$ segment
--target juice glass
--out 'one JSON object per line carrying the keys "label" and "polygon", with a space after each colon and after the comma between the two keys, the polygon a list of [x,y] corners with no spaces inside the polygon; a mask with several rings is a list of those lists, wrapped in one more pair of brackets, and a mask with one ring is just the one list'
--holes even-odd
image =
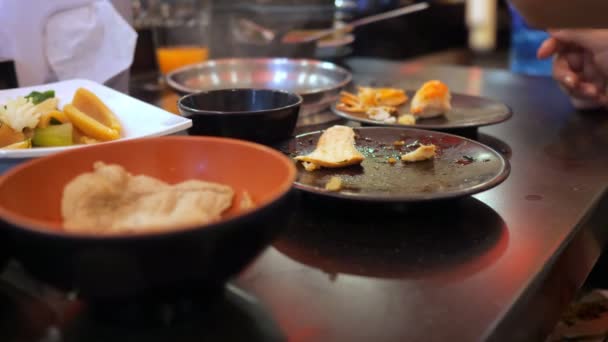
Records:
{"label": "juice glass", "polygon": [[164,75],[180,67],[205,61],[209,58],[209,52],[208,45],[209,39],[208,35],[209,29],[209,10],[208,6],[203,6],[204,1],[199,1],[200,5],[190,9],[190,14],[184,18],[177,15],[171,15],[170,19],[164,21],[163,24],[154,29],[154,37],[156,48],[156,57],[160,72]]}

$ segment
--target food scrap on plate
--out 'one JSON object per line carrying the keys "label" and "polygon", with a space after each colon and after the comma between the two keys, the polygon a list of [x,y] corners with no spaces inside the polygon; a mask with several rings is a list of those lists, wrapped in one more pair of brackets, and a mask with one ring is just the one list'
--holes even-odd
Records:
{"label": "food scrap on plate", "polygon": [[448,87],[443,83],[437,80],[433,80],[425,83],[416,93],[412,100],[410,112],[401,111],[401,107],[407,103],[408,97],[404,90],[393,88],[382,88],[358,87],[357,95],[346,91],[341,92],[341,97],[335,108],[344,112],[366,114],[368,118],[379,122],[406,125],[415,125],[418,119],[422,119],[434,117],[445,114],[451,109],[451,96]]}
{"label": "food scrap on plate", "polygon": [[[365,156],[357,149],[355,139],[355,133],[352,127],[338,125],[334,125],[322,133],[314,150],[310,154],[296,156],[294,160],[302,162],[305,170],[311,172],[319,169],[323,167],[328,168],[340,168],[360,164],[365,160]],[[436,154],[436,146],[432,144],[418,146],[416,150],[404,154],[400,156],[401,161],[408,162],[414,162],[428,160],[434,158]],[[337,191],[341,189],[342,181],[338,176],[337,179],[331,179],[326,185],[326,190]],[[393,142],[395,149],[405,145],[403,140]],[[394,158],[389,158],[388,163],[395,164],[398,160]]]}
{"label": "food scrap on plate", "polygon": [[407,94],[402,89],[388,88],[358,87],[358,91],[356,95],[345,91],[341,92],[341,96],[340,101],[337,105],[337,109],[353,113],[365,113],[372,119],[379,121],[390,123],[396,122],[397,107],[406,103],[408,100]]}
{"label": "food scrap on plate", "polygon": [[[152,177],[144,175],[132,175],[121,166],[96,161],[93,171],[81,174],[69,182],[64,188],[61,205],[64,229],[69,232],[95,235],[118,234],[158,231],[169,231],[189,226],[208,224],[220,219],[223,213],[232,206],[234,191],[230,186],[197,180],[187,180],[177,184],[171,185]],[[254,203],[248,195],[244,195],[245,206],[252,207]]]}
{"label": "food scrap on plate", "polygon": [[429,118],[443,115],[451,110],[451,95],[448,87],[444,83],[434,80],[425,83],[416,93],[412,100],[411,107],[411,113],[416,116],[422,118]]}
{"label": "food scrap on plate", "polygon": [[359,164],[366,158],[355,148],[355,132],[351,127],[336,125],[329,128],[321,135],[313,152],[307,155],[298,156],[294,159],[302,162],[307,171],[313,171],[322,167],[329,168],[337,168]]}
{"label": "food scrap on plate", "polygon": [[20,149],[36,147],[46,147],[67,146],[77,144],[87,144],[118,139],[121,135],[121,124],[111,110],[92,92],[80,87],[76,92],[71,103],[64,106],[63,111],[58,108],[59,99],[55,95],[53,90],[42,92],[34,91],[27,95],[8,100],[5,104],[0,105],[0,148],[7,149]]}
{"label": "food scrap on plate", "polygon": [[342,188],[342,178],[341,178],[338,176],[334,176],[330,178],[330,180],[326,183],[325,188],[326,190],[331,191],[340,191]]}
{"label": "food scrap on plate", "polygon": [[436,154],[436,146],[432,144],[427,145],[421,145],[415,150],[407,153],[401,156],[401,160],[407,162],[415,162],[427,160],[434,158]]}

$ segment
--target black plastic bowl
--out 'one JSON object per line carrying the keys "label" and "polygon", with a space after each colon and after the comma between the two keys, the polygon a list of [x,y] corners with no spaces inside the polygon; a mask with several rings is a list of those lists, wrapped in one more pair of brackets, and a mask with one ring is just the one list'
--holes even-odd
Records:
{"label": "black plastic bowl", "polygon": [[177,103],[181,114],[193,120],[193,126],[187,131],[191,135],[203,135],[228,137],[268,144],[273,144],[291,137],[296,125],[302,100],[298,94],[278,90],[260,89],[227,89],[200,92],[182,97]]}

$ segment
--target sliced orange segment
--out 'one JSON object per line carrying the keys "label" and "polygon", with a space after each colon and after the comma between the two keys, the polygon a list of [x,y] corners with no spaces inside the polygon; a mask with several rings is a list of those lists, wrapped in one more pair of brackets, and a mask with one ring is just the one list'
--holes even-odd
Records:
{"label": "sliced orange segment", "polygon": [[120,133],[121,129],[120,123],[112,111],[92,92],[84,88],[78,88],[71,104],[80,111],[103,125],[108,127]]}
{"label": "sliced orange segment", "polygon": [[0,122],[0,147],[8,146],[9,145],[20,142],[25,140],[25,136],[22,132],[18,132],[14,130],[7,124]]}
{"label": "sliced orange segment", "polygon": [[64,112],[73,125],[89,137],[102,141],[114,140],[120,138],[120,134],[119,130],[113,128],[105,125],[80,110],[72,104],[67,104],[64,108]]}

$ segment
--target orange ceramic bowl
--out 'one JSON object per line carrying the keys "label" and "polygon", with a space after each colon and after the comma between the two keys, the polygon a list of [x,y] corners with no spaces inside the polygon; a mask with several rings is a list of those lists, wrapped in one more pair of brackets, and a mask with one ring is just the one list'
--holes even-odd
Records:
{"label": "orange ceramic bowl", "polygon": [[[176,293],[221,285],[241,270],[259,254],[285,226],[293,194],[291,188],[296,174],[293,162],[277,151],[261,145],[232,139],[209,137],[162,137],[96,145],[68,151],[25,163],[7,172],[0,180],[0,219],[14,244],[14,254],[34,276],[62,289],[77,289],[84,296],[92,299],[117,298]],[[95,161],[120,164],[133,174],[146,174],[173,184],[190,178],[229,184],[236,192],[235,203],[239,203],[241,191],[247,191],[256,203],[256,208],[244,212],[231,208],[222,220],[212,224],[168,232],[107,236],[75,235],[62,230],[60,203],[64,186],[77,175],[91,170]]]}

